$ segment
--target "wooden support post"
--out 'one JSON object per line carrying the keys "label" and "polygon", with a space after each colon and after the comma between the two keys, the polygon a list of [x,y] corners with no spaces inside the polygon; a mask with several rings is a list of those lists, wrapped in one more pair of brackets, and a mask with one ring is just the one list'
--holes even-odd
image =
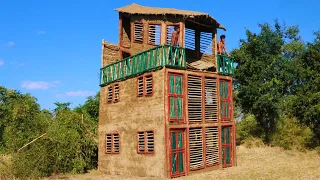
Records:
{"label": "wooden support post", "polygon": [[218,71],[217,53],[217,28],[214,28],[212,34],[213,32],[212,36],[213,34],[212,39],[213,37],[212,42],[212,53],[214,56],[213,64],[214,62],[216,67],[217,73]]}

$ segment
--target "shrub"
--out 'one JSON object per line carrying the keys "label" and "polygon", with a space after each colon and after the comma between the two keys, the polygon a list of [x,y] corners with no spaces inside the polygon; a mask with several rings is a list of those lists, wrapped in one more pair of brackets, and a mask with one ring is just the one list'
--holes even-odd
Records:
{"label": "shrub", "polygon": [[261,138],[256,138],[250,137],[244,140],[243,141],[242,143],[244,147],[248,148],[259,147],[263,147],[265,146]]}
{"label": "shrub", "polygon": [[248,139],[249,138],[260,138],[261,136],[261,132],[262,132],[261,128],[258,127],[257,122],[254,116],[255,115],[249,114],[247,115],[245,115],[241,120],[237,122],[236,131],[236,138],[237,144],[242,144],[244,140]]}
{"label": "shrub", "polygon": [[73,112],[70,110],[63,110],[60,112],[56,113],[56,117],[52,123],[49,126],[46,132],[47,134],[15,155],[13,158],[13,164],[14,175],[19,178],[30,177],[38,177],[49,176],[55,173],[82,173],[97,166],[97,144],[88,129],[91,125],[86,119],[82,122],[81,116],[77,113]]}
{"label": "shrub", "polygon": [[311,129],[303,125],[299,124],[299,123],[296,118],[291,118],[281,117],[277,123],[277,129],[274,135],[273,135],[271,144],[275,146],[279,146],[285,149],[295,149],[302,150],[306,148],[311,140],[313,136]]}

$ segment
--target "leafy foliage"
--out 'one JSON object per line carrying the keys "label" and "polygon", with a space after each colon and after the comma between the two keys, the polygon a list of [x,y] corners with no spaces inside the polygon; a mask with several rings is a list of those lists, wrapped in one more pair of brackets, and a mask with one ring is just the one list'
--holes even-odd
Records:
{"label": "leafy foliage", "polygon": [[[94,97],[89,97],[85,104],[74,110],[69,109],[70,102],[65,103],[55,102],[56,107],[53,112],[46,110],[40,110],[40,107],[36,99],[28,94],[21,94],[20,92],[0,87],[0,150],[12,155],[12,160],[11,166],[14,176],[22,178],[27,177],[49,176],[54,173],[65,173],[70,172],[77,173],[81,173],[97,167],[97,126],[99,106],[99,93]],[[29,144],[26,144],[37,138],[45,133],[44,136]]]}
{"label": "leafy foliage", "polygon": [[272,135],[276,130],[276,124],[281,114],[282,110],[280,105],[287,96],[294,93],[293,87],[294,78],[292,66],[292,61],[300,57],[303,51],[304,46],[299,36],[298,37],[299,29],[295,26],[290,26],[289,28],[281,27],[279,23],[276,20],[273,29],[268,23],[264,24],[259,24],[261,31],[257,35],[247,30],[247,40],[240,40],[241,44],[240,48],[233,51],[232,54],[237,61],[238,65],[235,72],[235,82],[237,89],[240,106],[244,113],[252,113],[257,120],[258,126],[262,128],[264,135],[264,140],[266,143],[270,143]]}

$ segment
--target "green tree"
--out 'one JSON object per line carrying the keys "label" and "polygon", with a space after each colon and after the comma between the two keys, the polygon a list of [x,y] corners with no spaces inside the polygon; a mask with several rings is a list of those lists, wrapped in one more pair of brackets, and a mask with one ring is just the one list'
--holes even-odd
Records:
{"label": "green tree", "polygon": [[56,105],[56,109],[55,107],[54,112],[57,112],[63,110],[70,110],[69,106],[72,104],[69,102],[63,103],[57,102],[53,103]]}
{"label": "green tree", "polygon": [[289,113],[291,115],[297,117],[300,122],[310,127],[314,134],[314,138],[311,146],[319,146],[320,144],[320,81],[320,32],[316,32],[314,42],[307,44],[306,49],[302,55],[300,59],[295,60],[295,66],[296,73],[295,82],[296,96],[291,97]]}
{"label": "green tree", "polygon": [[74,111],[82,114],[86,114],[89,117],[96,122],[98,122],[99,112],[100,96],[100,92],[98,92],[95,96],[91,96],[87,97],[87,98],[86,102],[82,105],[75,107]]}
{"label": "green tree", "polygon": [[40,110],[40,106],[36,101],[38,100],[28,94],[21,94],[20,92],[13,90],[9,90],[5,88],[0,86],[0,149],[5,150],[11,151],[15,151],[22,147],[25,144],[43,133],[48,125],[46,120]]}
{"label": "green tree", "polygon": [[263,138],[266,143],[270,143],[271,137],[276,129],[276,122],[279,117],[280,111],[279,104],[283,99],[287,95],[291,93],[290,84],[292,81],[293,76],[292,76],[289,68],[292,60],[298,57],[300,53],[294,53],[294,50],[301,48],[302,42],[299,36],[298,37],[299,30],[296,26],[282,27],[276,20],[273,28],[267,23],[258,25],[262,29],[258,35],[248,30],[246,31],[247,39],[241,40],[241,44],[240,48],[233,51],[232,54],[235,58],[238,64],[235,71],[235,87],[237,87],[239,103],[243,112],[247,114],[252,113],[257,121],[257,125],[263,129]]}

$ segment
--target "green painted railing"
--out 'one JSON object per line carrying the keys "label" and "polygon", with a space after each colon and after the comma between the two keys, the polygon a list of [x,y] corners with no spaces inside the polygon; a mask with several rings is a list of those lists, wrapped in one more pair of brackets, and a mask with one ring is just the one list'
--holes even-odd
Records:
{"label": "green painted railing", "polygon": [[218,71],[219,74],[223,74],[232,75],[234,74],[234,58],[226,55],[217,55]]}
{"label": "green painted railing", "polygon": [[162,45],[137,54],[116,62],[108,65],[100,69],[100,86],[103,86],[119,80],[122,80],[134,76],[138,75],[151,70],[166,66],[176,67],[186,69],[186,53],[184,48],[167,45]]}

